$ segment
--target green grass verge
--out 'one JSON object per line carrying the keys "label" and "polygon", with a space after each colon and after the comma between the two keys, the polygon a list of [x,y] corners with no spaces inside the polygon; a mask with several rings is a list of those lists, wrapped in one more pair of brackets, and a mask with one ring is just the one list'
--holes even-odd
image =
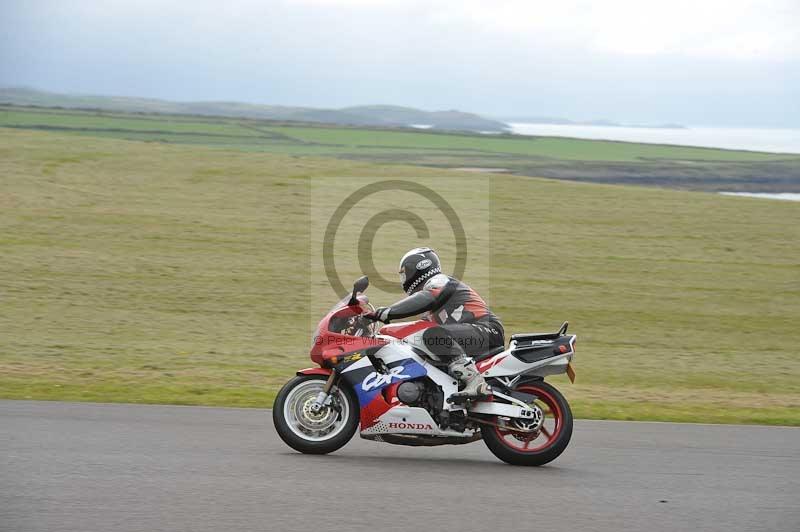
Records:
{"label": "green grass verge", "polygon": [[320,156],[387,164],[410,164],[442,168],[476,167],[481,168],[501,168],[515,174],[594,182],[655,185],[673,188],[715,190],[800,191],[800,156],[794,155],[582,139],[446,133],[430,131],[288,124],[272,121],[178,115],[149,115],[128,113],[0,106],[0,128],[57,131],[74,135],[175,144],[187,144],[245,151]]}
{"label": "green grass verge", "polygon": [[563,160],[582,161],[629,162],[661,159],[732,162],[745,161],[771,161],[787,159],[787,155],[717,149],[549,137],[502,136],[340,127],[324,125],[314,126],[273,126],[270,122],[228,118],[175,116],[167,115],[129,115],[118,113],[14,108],[0,106],[0,126],[25,128],[48,127],[76,131],[94,131],[100,134],[146,133],[155,139],[162,135],[191,136],[196,143],[205,143],[204,136],[215,138],[221,136],[235,137],[240,145],[248,146],[257,137],[265,148],[274,143],[294,145],[307,148],[324,147],[325,154],[332,155],[349,152],[355,149],[378,149],[382,152],[431,150],[458,153],[520,155]]}
{"label": "green grass verge", "polygon": [[[509,332],[550,329],[566,318],[579,336],[576,385],[556,380],[581,417],[800,425],[800,327],[800,209],[796,203],[632,187],[584,184],[508,176],[486,176],[400,166],[380,166],[354,161],[124,141],[114,139],[5,129],[0,138],[0,397],[15,398],[252,406],[269,406],[276,390],[298,368],[310,365],[306,351],[319,305],[310,263],[311,179],[339,176],[403,177],[426,180],[458,206],[486,203],[481,187],[453,186],[453,178],[491,180],[490,276],[466,280],[490,296]],[[389,244],[376,246],[376,261],[390,275],[399,251]],[[345,258],[340,267],[344,278],[360,273],[356,260]]]}
{"label": "green grass verge", "polygon": [[359,148],[458,150],[462,152],[489,153],[530,156],[575,161],[600,161],[631,162],[649,159],[671,159],[701,161],[754,161],[777,160],[787,157],[775,154],[700,148],[549,137],[540,137],[461,135],[424,132],[377,131],[362,129],[346,129],[334,127],[308,127],[284,126],[265,129],[307,142],[339,146],[350,149]]}

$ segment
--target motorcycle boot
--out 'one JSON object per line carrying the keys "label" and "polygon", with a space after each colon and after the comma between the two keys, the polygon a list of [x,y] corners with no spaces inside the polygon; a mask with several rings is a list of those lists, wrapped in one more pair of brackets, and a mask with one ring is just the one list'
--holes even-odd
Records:
{"label": "motorcycle boot", "polygon": [[491,392],[491,388],[480,373],[472,359],[463,356],[449,363],[448,369],[448,373],[459,381],[464,385],[463,389],[455,393],[451,396],[454,401],[460,401],[488,396]]}

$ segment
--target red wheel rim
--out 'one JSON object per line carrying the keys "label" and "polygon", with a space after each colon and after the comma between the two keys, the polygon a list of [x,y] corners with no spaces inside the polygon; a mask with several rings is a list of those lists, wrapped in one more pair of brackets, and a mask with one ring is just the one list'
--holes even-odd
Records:
{"label": "red wheel rim", "polygon": [[523,385],[515,390],[536,396],[531,404],[535,404],[543,411],[544,419],[540,430],[535,433],[531,433],[515,431],[510,427],[502,428],[495,425],[494,429],[503,444],[518,452],[527,453],[539,452],[553,444],[558,438],[563,428],[563,419],[562,412],[555,398],[545,390],[534,385]]}

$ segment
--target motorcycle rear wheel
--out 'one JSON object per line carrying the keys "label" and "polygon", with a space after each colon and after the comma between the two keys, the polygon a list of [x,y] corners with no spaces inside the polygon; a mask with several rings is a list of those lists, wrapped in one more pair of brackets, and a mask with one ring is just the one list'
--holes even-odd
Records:
{"label": "motorcycle rear wheel", "polygon": [[539,430],[531,432],[515,431],[514,422],[506,423],[503,427],[492,425],[483,425],[482,430],[483,440],[492,453],[500,459],[512,465],[533,466],[541,466],[557,458],[566,448],[571,438],[573,427],[573,417],[568,402],[557,389],[543,381],[528,381],[515,386],[515,390],[536,397],[530,404],[534,404],[542,410],[544,417]]}
{"label": "motorcycle rear wheel", "polygon": [[319,375],[306,375],[296,377],[288,382],[279,392],[273,406],[273,420],[277,433],[286,444],[297,451],[307,454],[326,454],[337,450],[346,444],[354,434],[359,424],[359,407],[357,398],[350,388],[334,386],[331,391],[332,404],[315,413],[310,407],[325,383],[326,377]]}

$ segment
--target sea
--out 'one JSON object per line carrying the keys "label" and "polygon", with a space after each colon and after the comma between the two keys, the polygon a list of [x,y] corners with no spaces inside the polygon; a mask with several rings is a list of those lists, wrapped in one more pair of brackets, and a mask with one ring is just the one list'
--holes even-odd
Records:
{"label": "sea", "polygon": [[[556,136],[576,138],[613,140],[648,143],[731,149],[792,154],[800,154],[800,129],[696,127],[676,128],[620,127],[609,126],[563,125],[524,123],[509,123],[514,134]],[[780,192],[720,192],[725,195],[750,197],[788,201],[800,201],[800,193]]]}
{"label": "sea", "polygon": [[576,138],[613,140],[648,143],[680,145],[794,154],[800,154],[800,129],[699,127],[672,128],[625,127],[603,126],[538,124],[526,123],[510,123],[511,131],[517,134],[572,137]]}
{"label": "sea", "polygon": [[733,196],[750,197],[766,199],[771,199],[789,201],[800,201],[800,193],[789,193],[785,192],[781,193],[769,193],[747,192],[720,192],[720,194]]}

